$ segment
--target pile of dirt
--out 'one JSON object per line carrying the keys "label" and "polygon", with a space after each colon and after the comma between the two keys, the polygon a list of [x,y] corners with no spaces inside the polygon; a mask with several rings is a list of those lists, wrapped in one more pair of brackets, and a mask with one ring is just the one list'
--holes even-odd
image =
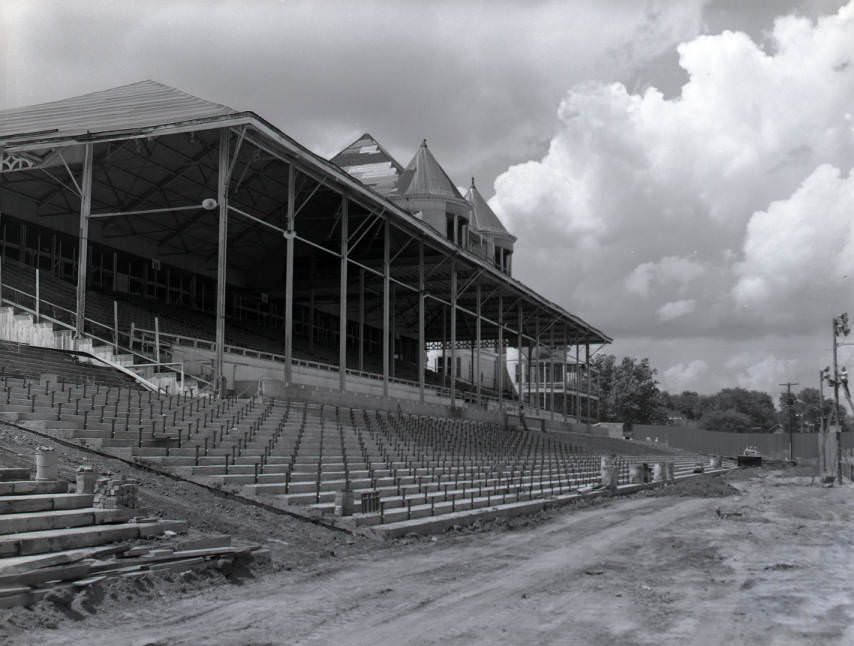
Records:
{"label": "pile of dirt", "polygon": [[145,574],[131,578],[109,578],[81,587],[70,585],[53,590],[30,608],[19,607],[0,610],[0,643],[5,643],[15,635],[40,628],[55,629],[66,620],[80,621],[96,613],[116,612],[134,605],[139,605],[155,600],[200,593],[209,588],[229,582],[229,577],[217,568]]}
{"label": "pile of dirt", "polygon": [[689,497],[712,498],[723,497],[740,494],[739,490],[731,485],[727,480],[718,475],[704,475],[701,476],[678,480],[664,486],[642,491],[639,495],[654,497],[668,496]]}

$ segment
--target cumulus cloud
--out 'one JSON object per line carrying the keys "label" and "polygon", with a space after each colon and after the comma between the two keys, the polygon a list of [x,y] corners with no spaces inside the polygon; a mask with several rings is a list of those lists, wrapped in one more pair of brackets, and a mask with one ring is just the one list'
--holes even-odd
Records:
{"label": "cumulus cloud", "polygon": [[709,371],[709,366],[706,361],[699,359],[695,359],[686,363],[681,362],[671,366],[661,373],[661,384],[664,389],[674,393],[678,393],[683,391],[696,389],[700,379]]}
{"label": "cumulus cloud", "polygon": [[657,313],[658,317],[661,321],[670,321],[682,317],[695,311],[697,302],[693,299],[684,299],[667,303],[658,309]]}
{"label": "cumulus cloud", "polygon": [[736,371],[736,381],[738,386],[746,389],[773,392],[779,389],[779,384],[786,381],[788,376],[796,372],[798,367],[798,361],[794,359],[779,358],[774,355],[760,356],[752,351],[735,355],[727,361],[726,366],[731,370]]}
{"label": "cumulus cloud", "polygon": [[705,271],[704,265],[689,258],[683,258],[672,256],[668,256],[656,262],[645,262],[634,268],[625,281],[626,288],[631,292],[644,296],[649,296],[653,284],[657,283],[666,287],[672,288],[675,284],[679,286],[684,286],[703,275]]}
{"label": "cumulus cloud", "polygon": [[[825,328],[824,322],[853,291],[851,279],[854,244],[854,180],[851,173],[854,155],[854,5],[853,1],[834,14],[814,20],[793,16],[778,17],[760,44],[743,33],[730,31],[697,37],[678,46],[679,62],[688,77],[678,96],[667,98],[653,87],[634,94],[619,83],[589,83],[572,87],[558,107],[559,126],[544,157],[510,168],[495,181],[496,194],[490,204],[511,228],[521,232],[513,269],[522,280],[536,284],[539,276],[561,274],[573,279],[545,284],[548,294],[617,336],[757,339],[776,334],[809,334]],[[550,253],[529,253],[530,248],[549,249]],[[749,370],[738,379],[752,379]]]}
{"label": "cumulus cloud", "polygon": [[803,318],[819,324],[829,311],[821,307],[822,303],[843,303],[852,296],[852,277],[854,273],[854,173],[844,177],[837,168],[821,164],[788,199],[773,202],[767,210],[755,213],[749,221],[744,246],[744,259],[735,267],[738,278],[732,293],[739,305],[757,314],[771,310],[777,318],[777,324],[797,325]]}
{"label": "cumulus cloud", "polygon": [[[810,237],[811,256],[839,258],[847,237],[842,216],[848,196],[848,173],[854,160],[854,134],[850,112],[854,96],[854,3],[813,22],[793,15],[776,19],[766,49],[738,31],[702,36],[678,46],[679,57],[688,79],[679,96],[667,99],[653,87],[634,95],[620,84],[589,83],[572,87],[558,109],[560,125],[544,158],[508,168],[495,182],[496,194],[491,204],[512,230],[523,231],[514,265],[523,281],[562,270],[574,276],[572,281],[554,281],[551,294],[618,334],[654,334],[662,308],[689,295],[706,313],[703,332],[766,333],[785,322],[779,310],[798,293],[798,281],[775,282],[777,299],[766,299],[772,268],[767,259],[769,246],[793,243],[811,206],[823,207],[810,215],[817,233]],[[745,315],[745,297],[761,292],[762,317]],[[800,251],[771,254],[792,269],[784,277],[794,279]],[[773,223],[785,209],[792,227],[775,231]],[[527,253],[530,248],[554,250],[548,254]],[[833,270],[848,270],[840,259]]]}

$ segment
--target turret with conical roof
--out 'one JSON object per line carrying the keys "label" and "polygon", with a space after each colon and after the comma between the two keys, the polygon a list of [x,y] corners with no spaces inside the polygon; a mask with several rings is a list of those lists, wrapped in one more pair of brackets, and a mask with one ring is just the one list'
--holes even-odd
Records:
{"label": "turret with conical roof", "polygon": [[472,217],[470,234],[472,250],[486,258],[490,259],[499,268],[509,274],[511,269],[511,260],[516,238],[508,232],[476,187],[474,178],[472,178],[470,187],[465,198],[471,206]]}
{"label": "turret with conical roof", "polygon": [[449,239],[464,247],[468,247],[469,233],[470,206],[428,148],[426,138],[418,148],[413,158],[399,178],[397,201],[405,208],[436,229],[446,234]]}

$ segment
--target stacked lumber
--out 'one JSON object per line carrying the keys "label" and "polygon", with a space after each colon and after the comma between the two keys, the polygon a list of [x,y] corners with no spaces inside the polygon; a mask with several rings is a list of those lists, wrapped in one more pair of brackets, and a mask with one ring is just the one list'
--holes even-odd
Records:
{"label": "stacked lumber", "polygon": [[133,577],[155,572],[218,569],[228,576],[236,563],[259,566],[269,564],[270,552],[257,545],[232,545],[228,534],[176,541],[164,541],[143,545],[124,543],[118,545],[9,558],[0,560],[0,608],[33,605],[50,593],[69,586],[80,588],[100,582],[110,577]]}

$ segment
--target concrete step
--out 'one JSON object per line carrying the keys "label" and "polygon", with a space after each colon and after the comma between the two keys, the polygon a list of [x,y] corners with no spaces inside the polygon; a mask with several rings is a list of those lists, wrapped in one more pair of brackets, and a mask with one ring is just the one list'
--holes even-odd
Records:
{"label": "concrete step", "polygon": [[68,493],[68,482],[63,480],[46,480],[42,481],[34,480],[22,480],[20,481],[0,482],[0,496],[9,496],[25,494],[35,494]]}
{"label": "concrete step", "polygon": [[181,533],[186,532],[187,526],[185,521],[156,521],[151,523],[129,523],[37,531],[0,536],[0,558],[10,556],[21,556],[101,545],[117,541],[157,536],[167,529]]}
{"label": "concrete step", "polygon": [[61,493],[45,493],[39,494],[0,496],[0,514],[10,514],[43,511],[61,510],[86,508],[91,506],[94,498],[93,494]]}
{"label": "concrete step", "polygon": [[0,535],[68,528],[117,523],[122,523],[130,519],[130,514],[127,510],[119,509],[103,509],[91,508],[43,511],[9,514],[0,517]]}
{"label": "concrete step", "polygon": [[0,469],[0,482],[27,480],[30,476],[30,468],[20,468],[4,467]]}

